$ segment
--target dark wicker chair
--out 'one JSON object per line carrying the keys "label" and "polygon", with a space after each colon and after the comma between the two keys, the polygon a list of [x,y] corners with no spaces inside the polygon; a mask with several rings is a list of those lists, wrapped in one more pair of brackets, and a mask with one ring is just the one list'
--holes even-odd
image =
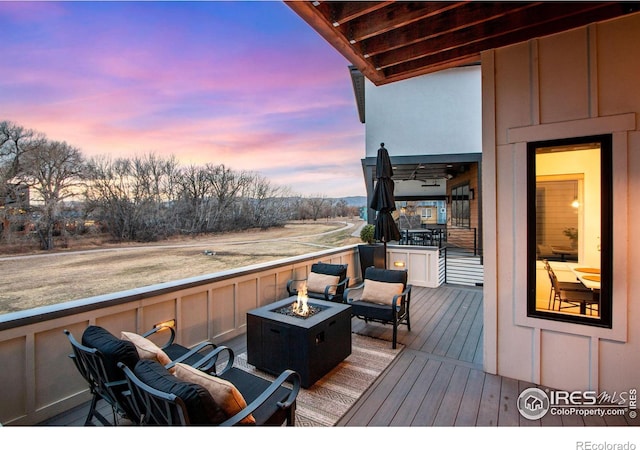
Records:
{"label": "dark wicker chair", "polygon": [[[307,278],[289,280],[287,284],[288,295],[293,296],[297,295],[299,287],[307,283],[307,296],[310,298],[344,303],[343,295],[345,290],[349,285],[350,280],[347,276],[347,271],[348,265],[337,264],[333,264],[318,262],[311,266],[311,272]],[[330,279],[332,277],[336,282],[320,283],[316,280]]]}
{"label": "dark wicker chair", "polygon": [[[397,348],[397,330],[399,325],[404,324],[411,330],[410,323],[410,306],[412,286],[407,284],[407,270],[393,270],[368,267],[365,272],[364,283],[346,290],[344,296],[347,302],[352,308],[352,315],[357,317],[367,322],[371,321],[386,324],[391,324],[393,328],[392,347]],[[358,299],[350,298],[357,290],[363,290]]]}
{"label": "dark wicker chair", "polygon": [[[88,414],[85,420],[85,426],[94,425],[94,418],[106,426],[119,424],[121,418],[135,421],[135,416],[124,399],[123,394],[127,387],[122,371],[117,366],[117,362],[122,362],[129,366],[134,366],[139,360],[138,352],[134,344],[118,338],[100,326],[90,326],[83,332],[82,343],[78,342],[69,330],[63,330],[72,347],[73,353],[69,355],[79,372],[89,385],[92,398]],[[208,341],[189,349],[173,342],[175,335],[174,329],[170,326],[171,334],[167,342],[161,347],[172,360],[170,366],[180,362],[205,370],[211,370],[217,362],[216,346]],[[100,400],[107,402],[111,407],[113,415],[112,423],[95,408]],[[146,337],[167,329],[166,325],[161,325],[145,333]]]}
{"label": "dark wicker chair", "polygon": [[296,399],[300,389],[300,377],[297,372],[290,370],[283,371],[278,378],[271,382],[237,368],[233,366],[233,352],[227,348],[223,348],[230,352],[229,363],[220,373],[213,375],[234,384],[246,402],[246,406],[230,417],[225,414],[220,405],[204,387],[199,384],[181,380],[155,361],[141,360],[132,368],[120,362],[119,367],[123,370],[128,384],[127,398],[138,419],[136,423],[143,425],[215,425],[224,426],[243,425],[247,418],[251,417],[251,423],[256,425],[295,426]]}

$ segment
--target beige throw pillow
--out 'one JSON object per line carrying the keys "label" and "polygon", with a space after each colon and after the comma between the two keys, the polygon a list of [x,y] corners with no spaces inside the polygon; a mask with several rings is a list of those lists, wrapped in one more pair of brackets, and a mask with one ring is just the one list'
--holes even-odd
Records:
{"label": "beige throw pillow", "polygon": [[135,333],[123,331],[121,334],[121,339],[132,342],[136,347],[138,354],[141,359],[146,359],[155,360],[165,366],[172,362],[169,356],[159,347],[154,343],[148,339]]}
{"label": "beige throw pillow", "polygon": [[[176,363],[174,376],[184,381],[194,383],[204,387],[208,391],[215,401],[225,412],[230,417],[238,413],[248,405],[242,395],[234,385],[226,380],[210,375],[204,372],[182,363]],[[240,421],[241,424],[255,424],[255,419],[252,414]]]}
{"label": "beige throw pillow", "polygon": [[403,283],[395,283],[381,282],[368,279],[365,279],[364,290],[363,289],[362,300],[392,306],[393,297],[402,293],[403,289]]}
{"label": "beige throw pillow", "polygon": [[311,272],[307,279],[307,291],[309,292],[324,293],[325,288],[331,284],[328,294],[335,295],[337,288],[337,284],[339,281],[339,276],[328,275]]}

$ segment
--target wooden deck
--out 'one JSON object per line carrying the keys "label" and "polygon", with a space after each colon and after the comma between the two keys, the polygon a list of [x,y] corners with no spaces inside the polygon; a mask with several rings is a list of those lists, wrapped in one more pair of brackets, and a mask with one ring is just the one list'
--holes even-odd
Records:
{"label": "wooden deck", "polygon": [[[338,427],[369,426],[489,426],[638,426],[639,419],[632,420],[625,416],[601,418],[574,416],[553,416],[548,414],[540,420],[532,421],[522,417],[515,406],[518,395],[532,384],[486,373],[482,369],[482,340],[483,324],[481,288],[450,286],[446,285],[435,289],[413,287],[411,310],[412,331],[407,331],[406,326],[399,327],[398,342],[406,347],[372,386],[337,423]],[[354,332],[391,341],[391,326],[370,323],[354,318],[352,324]],[[67,426],[82,425],[89,405],[84,405],[42,424],[52,426]],[[246,336],[241,336],[227,343],[238,353],[246,351]],[[110,409],[106,408],[105,416],[110,418]]]}

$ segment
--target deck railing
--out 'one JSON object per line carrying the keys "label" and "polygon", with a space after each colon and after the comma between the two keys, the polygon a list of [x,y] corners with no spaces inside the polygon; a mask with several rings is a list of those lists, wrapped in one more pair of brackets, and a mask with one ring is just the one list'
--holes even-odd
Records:
{"label": "deck railing", "polygon": [[348,246],[252,266],[54,305],[0,315],[0,353],[4,367],[0,374],[0,425],[33,425],[88,401],[90,397],[87,386],[68,357],[71,349],[63,330],[68,329],[78,338],[89,324],[102,326],[117,335],[124,330],[140,332],[150,329],[154,324],[170,319],[177,320],[177,341],[188,347],[207,340],[219,343],[245,333],[247,311],[285,297],[287,280],[304,277],[313,263],[319,261],[348,265],[348,275],[354,281],[361,277],[356,246]]}

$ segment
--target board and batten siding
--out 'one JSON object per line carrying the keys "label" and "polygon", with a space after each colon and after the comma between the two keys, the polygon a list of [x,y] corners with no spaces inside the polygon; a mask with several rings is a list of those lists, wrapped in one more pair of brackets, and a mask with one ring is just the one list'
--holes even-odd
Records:
{"label": "board and batten siding", "polygon": [[[485,254],[484,309],[484,365],[488,372],[566,390],[627,391],[640,385],[640,248],[634,235],[640,221],[640,204],[631,200],[640,185],[640,134],[637,127],[640,114],[640,45],[640,14],[629,16],[482,53],[483,141],[483,206]],[[594,135],[611,134],[613,139],[613,325],[611,329],[526,317],[527,277],[526,150],[528,142]]]}

